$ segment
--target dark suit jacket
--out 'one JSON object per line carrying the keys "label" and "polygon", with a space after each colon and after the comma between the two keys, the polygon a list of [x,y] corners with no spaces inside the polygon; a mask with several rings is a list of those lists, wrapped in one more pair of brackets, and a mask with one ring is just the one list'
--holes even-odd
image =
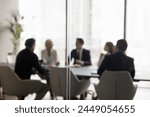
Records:
{"label": "dark suit jacket", "polygon": [[32,52],[28,49],[25,49],[23,50],[17,55],[15,67],[15,71],[18,76],[22,79],[30,79],[31,74],[33,74],[33,68],[39,72],[37,73],[44,74],[49,71],[47,71],[47,70],[42,67],[41,66],[39,63],[37,55]]}
{"label": "dark suit jacket", "polygon": [[135,73],[134,63],[134,59],[125,55],[125,54],[121,52],[117,52],[117,53],[110,55],[105,56],[105,57],[101,65],[98,70],[98,75],[99,73],[100,77],[105,70],[116,71],[127,71],[131,74],[132,78],[134,77]]}
{"label": "dark suit jacket", "polygon": [[[83,49],[82,54],[82,58],[80,59],[84,62],[84,66],[91,65],[91,60],[90,51],[85,49]],[[74,60],[78,59],[79,59],[78,55],[77,54],[77,49],[73,49],[71,53],[71,59],[74,58]],[[76,64],[75,61],[74,62],[74,64]]]}

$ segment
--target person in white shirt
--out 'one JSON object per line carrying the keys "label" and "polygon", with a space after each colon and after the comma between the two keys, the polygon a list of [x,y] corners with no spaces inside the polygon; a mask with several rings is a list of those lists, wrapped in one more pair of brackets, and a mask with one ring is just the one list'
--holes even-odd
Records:
{"label": "person in white shirt", "polygon": [[43,63],[46,65],[52,66],[53,65],[59,65],[59,63],[57,55],[57,51],[54,49],[53,48],[53,42],[49,39],[45,41],[45,48],[46,49],[42,50],[41,55]]}

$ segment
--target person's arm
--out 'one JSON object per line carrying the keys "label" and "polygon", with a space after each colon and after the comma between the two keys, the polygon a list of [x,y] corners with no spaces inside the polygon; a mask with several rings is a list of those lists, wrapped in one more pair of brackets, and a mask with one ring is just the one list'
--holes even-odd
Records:
{"label": "person's arm", "polygon": [[97,64],[98,66],[99,67],[102,63],[103,60],[105,56],[106,55],[102,53],[102,55],[101,53]]}
{"label": "person's arm", "polygon": [[90,53],[90,51],[87,51],[87,55],[86,58],[87,60],[82,62],[85,62],[83,64],[84,66],[91,65],[92,65]]}
{"label": "person's arm", "polygon": [[41,58],[40,62],[43,64],[47,63],[46,62],[44,56],[44,51],[45,50],[41,51]]}
{"label": "person's arm", "polygon": [[34,55],[33,57],[32,64],[33,62],[33,67],[39,72],[37,73],[43,74],[49,71],[45,69],[40,65],[37,55]]}
{"label": "person's arm", "polygon": [[71,60],[76,57],[73,56],[75,56],[74,54],[74,50],[72,50],[71,53]]}
{"label": "person's arm", "polygon": [[55,65],[59,65],[59,63],[58,59],[57,52],[58,51],[54,50],[54,55],[53,60],[55,64]]}
{"label": "person's arm", "polygon": [[73,61],[73,64],[76,64],[76,59],[75,54],[76,50],[72,50],[71,52],[71,56],[69,57],[68,58],[68,62],[70,65],[70,61],[72,63],[71,61]]}
{"label": "person's arm", "polygon": [[131,70],[131,75],[133,79],[135,75],[135,69],[134,62],[134,58],[132,61]]}
{"label": "person's arm", "polygon": [[108,61],[108,56],[104,56],[106,57],[103,59],[102,63],[99,67],[97,72],[99,75],[100,76],[101,76],[103,72],[107,69],[107,65],[109,64]]}

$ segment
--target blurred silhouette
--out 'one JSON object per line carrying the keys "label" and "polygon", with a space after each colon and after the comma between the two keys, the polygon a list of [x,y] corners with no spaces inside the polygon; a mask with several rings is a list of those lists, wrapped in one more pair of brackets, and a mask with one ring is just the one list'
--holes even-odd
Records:
{"label": "blurred silhouette", "polygon": [[104,53],[101,53],[98,61],[98,66],[100,66],[102,62],[106,55],[108,55],[113,54],[114,50],[114,46],[112,42],[106,42],[105,46],[104,47],[105,52],[106,51],[105,55]]}
{"label": "blurred silhouette", "polygon": [[20,51],[18,55],[17,56],[15,66],[15,71],[18,76],[22,79],[25,80],[30,79],[31,75],[34,74],[39,74],[39,76],[43,76],[40,78],[45,79],[46,79],[47,83],[48,86],[51,93],[52,98],[53,97],[50,86],[49,77],[49,70],[44,68],[44,66],[43,68],[39,62],[38,57],[34,52],[35,46],[35,40],[34,38],[30,38],[26,40],[25,45],[26,48]]}
{"label": "blurred silhouette", "polygon": [[121,39],[119,40],[118,40],[114,50],[114,54],[113,54],[106,56],[105,57],[102,63],[99,67],[98,69],[98,73],[101,77],[102,73],[106,70],[113,71],[128,71],[131,75],[133,79],[135,75],[134,59],[125,55],[125,51],[126,51],[128,45],[125,39]]}
{"label": "blurred silhouette", "polygon": [[71,52],[71,60],[74,59],[74,60],[73,64],[76,65],[77,64],[78,65],[85,66],[93,64],[91,62],[91,60],[90,51],[83,48],[84,42],[82,38],[77,38],[76,41],[76,49],[73,49]]}
{"label": "blurred silhouette", "polygon": [[45,65],[49,65],[50,66],[55,65],[59,65],[59,63],[57,55],[57,51],[54,49],[53,48],[53,42],[49,39],[45,41],[45,47],[44,51],[43,49],[41,53],[42,61]]}
{"label": "blurred silhouette", "polygon": [[25,43],[26,48],[20,51],[18,55],[17,55],[15,67],[15,71],[20,78],[23,79],[30,79],[30,76],[33,74],[39,73],[42,74],[47,74],[48,70],[43,68],[40,64],[38,60],[38,58],[36,54],[34,53],[35,45],[35,39],[31,38],[29,39],[27,39]]}
{"label": "blurred silhouette", "polygon": [[[90,51],[86,49],[83,48],[84,42],[85,41],[81,38],[77,38],[76,41],[76,49],[73,49],[71,52],[71,60],[74,59],[73,64],[76,66],[87,66],[92,65],[91,60]],[[79,80],[85,80],[89,79],[89,77],[79,76],[78,75]],[[85,93],[80,95],[80,99],[85,99],[87,95],[87,92],[85,92]]]}

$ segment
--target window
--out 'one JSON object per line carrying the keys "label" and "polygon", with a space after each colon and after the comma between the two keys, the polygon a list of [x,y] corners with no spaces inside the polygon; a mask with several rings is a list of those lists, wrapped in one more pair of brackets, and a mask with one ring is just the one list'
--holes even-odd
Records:
{"label": "window", "polygon": [[[97,65],[96,64],[99,58],[100,52],[102,52],[106,41],[111,41],[115,44],[117,39],[123,38],[124,11],[124,1],[118,0],[112,0],[114,1],[108,0],[70,0],[69,8],[70,28],[70,36],[68,42],[69,42],[68,51],[68,55],[75,46],[75,41],[77,37],[81,37],[84,39],[85,43],[84,47],[91,51],[91,56],[93,65]],[[39,0],[20,0],[20,12],[24,17],[24,32],[22,36],[24,38],[21,44],[21,48],[23,48],[25,39],[29,37],[35,37],[37,40],[37,47],[35,51],[40,57],[40,52],[44,47],[44,42],[47,38],[51,38],[54,42],[54,48],[58,50],[59,59],[64,63],[65,55],[65,36],[66,32],[65,28],[66,24],[66,0],[43,0],[45,1]]]}
{"label": "window", "polygon": [[145,79],[150,80],[150,54],[149,50],[150,38],[150,16],[149,11],[150,9],[149,4],[149,0],[128,0],[127,9],[127,39],[129,44],[128,51],[128,55],[130,55],[133,57],[134,57],[135,62],[136,74],[135,79]]}
{"label": "window", "polygon": [[66,0],[25,0],[21,0],[19,1],[20,9],[20,14],[25,17],[24,18],[23,23],[24,27],[24,31],[22,35],[23,38],[21,44],[21,48],[24,48],[24,42],[27,38],[34,37],[36,40],[36,44],[37,44],[35,52],[37,53],[40,58],[40,53],[43,48],[44,50],[44,44],[45,40],[49,38],[53,41],[54,45],[54,47],[57,51],[60,62],[64,64],[65,54],[65,50],[66,28]]}
{"label": "window", "polygon": [[92,34],[91,35],[91,45],[90,43],[92,55],[94,63],[95,61],[96,63],[99,57],[101,51],[102,53],[103,51],[103,49],[106,42],[109,41],[113,42],[115,46],[117,40],[123,38],[123,36],[124,30],[123,32],[124,26],[124,1],[122,0],[92,0],[92,20],[91,25],[92,23],[91,30]]}
{"label": "window", "polygon": [[122,33],[124,33],[123,28],[124,30],[124,1],[120,0],[72,0],[71,7],[70,6],[71,16],[71,48],[75,47],[75,40],[77,37],[81,37],[84,39],[85,43],[84,47],[90,50],[91,52],[91,56],[93,65],[96,65],[98,61],[100,53],[101,52],[102,52],[106,41],[111,41],[115,44],[118,39],[122,39],[124,34]]}

